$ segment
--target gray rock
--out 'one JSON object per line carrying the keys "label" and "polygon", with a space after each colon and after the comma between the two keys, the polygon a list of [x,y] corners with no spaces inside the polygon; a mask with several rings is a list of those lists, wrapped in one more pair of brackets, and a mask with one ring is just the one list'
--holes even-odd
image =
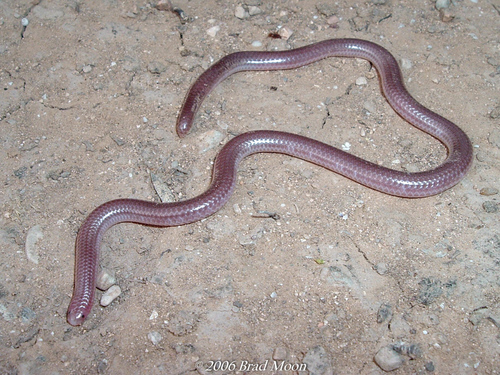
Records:
{"label": "gray rock", "polygon": [[383,303],[379,308],[377,314],[377,323],[382,323],[386,321],[391,319],[392,315],[392,306],[389,304]]}
{"label": "gray rock", "polygon": [[500,105],[496,107],[489,113],[490,118],[494,119],[499,118],[500,118]]}
{"label": "gray rock", "polygon": [[500,204],[497,202],[491,201],[487,201],[483,203],[483,209],[488,213],[496,213],[500,210],[499,209]]}
{"label": "gray rock", "polygon": [[20,315],[23,322],[25,323],[29,322],[35,318],[36,317],[36,313],[31,309],[27,307],[24,307],[21,311]]}
{"label": "gray rock", "polygon": [[444,8],[448,8],[450,5],[450,0],[437,0],[435,4],[436,9],[439,10]]}
{"label": "gray rock", "polygon": [[387,273],[388,270],[387,265],[386,263],[378,263],[375,267],[375,269],[379,275],[383,275]]}
{"label": "gray rock", "polygon": [[277,361],[281,361],[286,359],[287,357],[287,349],[283,347],[278,347],[274,350],[272,358]]}
{"label": "gray rock", "polygon": [[375,363],[382,369],[385,371],[392,371],[398,369],[403,364],[403,360],[402,356],[395,351],[389,347],[382,347],[377,353],[374,358]]}
{"label": "gray rock", "polygon": [[257,15],[262,13],[262,11],[259,7],[255,6],[249,6],[249,10],[248,11],[250,16],[252,16]]}

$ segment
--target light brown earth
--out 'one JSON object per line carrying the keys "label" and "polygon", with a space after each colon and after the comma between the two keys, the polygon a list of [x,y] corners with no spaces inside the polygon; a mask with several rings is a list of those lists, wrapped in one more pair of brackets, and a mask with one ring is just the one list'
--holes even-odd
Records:
{"label": "light brown earth", "polygon": [[[500,3],[496,0],[454,0],[444,15],[439,14],[433,1],[293,1],[175,1],[189,19],[185,24],[174,12],[157,10],[152,3],[129,1],[0,1],[0,127],[2,186],[0,193],[0,374],[206,374],[210,361],[234,362],[235,371],[216,371],[212,373],[255,373],[242,365],[268,363],[267,374],[275,358],[291,367],[306,364],[311,374],[383,374],[373,359],[379,350],[403,344],[402,364],[394,374],[499,374],[500,355],[500,227],[499,223],[500,139]],[[406,64],[403,73],[409,90],[418,101],[458,124],[470,136],[475,148],[474,165],[462,183],[435,197],[411,200],[386,196],[316,166],[282,155],[255,155],[241,163],[235,195],[220,212],[201,222],[176,228],[152,228],[128,223],[112,228],[105,237],[100,266],[115,276],[123,293],[106,309],[96,305],[83,327],[71,327],[64,318],[72,292],[75,236],[83,220],[96,206],[120,196],[159,201],[151,179],[153,175],[180,200],[202,193],[210,181],[212,163],[223,143],[236,134],[255,129],[274,129],[302,134],[340,147],[349,141],[351,153],[390,167],[413,171],[433,168],[445,158],[445,149],[438,142],[399,119],[381,95],[376,74],[365,61],[333,58],[293,71],[240,73],[224,81],[204,103],[192,133],[181,141],[174,130],[177,113],[190,84],[211,64],[228,53],[243,50],[287,49],[337,37],[356,37],[380,43]],[[238,4],[261,13],[242,19],[234,17]],[[284,26],[294,33],[288,40],[267,37]],[[366,77],[367,85],[356,85],[357,78]]]}

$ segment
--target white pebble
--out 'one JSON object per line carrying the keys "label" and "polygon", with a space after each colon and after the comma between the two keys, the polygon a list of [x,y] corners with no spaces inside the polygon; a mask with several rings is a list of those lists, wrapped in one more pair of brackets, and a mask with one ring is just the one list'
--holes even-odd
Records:
{"label": "white pebble", "polygon": [[285,26],[286,27],[282,27],[278,32],[278,34],[283,38],[281,39],[287,40],[290,38],[293,33],[293,31],[289,28]]}
{"label": "white pebble", "polygon": [[235,10],[235,17],[239,18],[240,19],[248,18],[249,15],[247,11],[241,6],[237,6]]}
{"label": "white pebble", "polygon": [[162,338],[162,336],[159,332],[153,331],[149,333],[148,332],[148,337],[151,342],[156,346],[157,345],[161,342]]}
{"label": "white pebble", "polygon": [[234,204],[233,207],[233,211],[237,214],[241,214],[242,212],[242,211],[239,205],[238,204]]}
{"label": "white pebble", "polygon": [[118,285],[114,285],[108,289],[102,296],[100,302],[101,306],[105,307],[112,303],[121,293],[121,289]]}
{"label": "white pebble", "polygon": [[39,252],[38,246],[36,246],[37,241],[44,237],[42,230],[40,225],[36,225],[29,229],[27,233],[25,245],[25,249],[26,255],[28,260],[36,264],[40,263],[39,262],[39,256],[38,252]]}
{"label": "white pebble", "polygon": [[108,289],[113,285],[116,283],[116,278],[105,270],[102,270],[99,274],[97,278],[96,283],[97,288],[104,291]]}
{"label": "white pebble", "polygon": [[209,36],[214,37],[215,37],[218,32],[219,30],[220,32],[220,26],[214,26],[210,28],[206,31]]}
{"label": "white pebble", "polygon": [[368,82],[367,81],[366,77],[362,76],[357,78],[355,83],[357,83],[355,84],[359,86],[362,85],[367,85]]}
{"label": "white pebble", "polygon": [[253,41],[252,44],[253,47],[260,47],[262,46],[262,42],[258,41]]}
{"label": "white pebble", "polygon": [[277,298],[277,294],[274,290],[270,295],[270,297],[274,299]]}
{"label": "white pebble", "polygon": [[155,310],[153,310],[149,318],[149,320],[153,320],[157,319],[159,315],[157,311]]}
{"label": "white pebble", "polygon": [[22,26],[26,27],[27,25],[28,27],[29,22],[30,21],[26,18],[22,18],[21,22]]}
{"label": "white pebble", "polygon": [[249,15],[252,16],[257,15],[261,13],[262,13],[262,11],[259,7],[255,6],[249,6]]}
{"label": "white pebble", "polygon": [[400,61],[401,65],[403,69],[407,70],[411,69],[413,65],[411,61],[411,60],[405,58],[401,58]]}
{"label": "white pebble", "polygon": [[349,142],[345,142],[341,147],[342,147],[342,150],[347,151],[349,151],[351,147],[351,144]]}

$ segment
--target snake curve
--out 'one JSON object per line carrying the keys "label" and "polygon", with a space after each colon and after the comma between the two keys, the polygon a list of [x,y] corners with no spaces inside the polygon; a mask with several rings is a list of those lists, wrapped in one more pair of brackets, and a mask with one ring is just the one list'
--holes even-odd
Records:
{"label": "snake curve", "polygon": [[471,165],[473,152],[471,142],[465,133],[453,123],[420,104],[406,91],[397,61],[386,49],[372,42],[356,39],[331,39],[292,50],[272,52],[238,52],[227,55],[206,70],[192,85],[185,99],[177,120],[177,133],[181,138],[189,132],[197,112],[206,96],[223,80],[236,72],[251,70],[276,70],[297,68],[328,57],[349,57],[367,59],[375,67],[380,78],[382,90],[389,104],[403,119],[442,142],[449,152],[445,161],[435,169],[416,173],[392,170],[369,162],[328,145],[302,136],[283,132],[262,130],[244,133],[231,139],[220,151],[214,164],[212,181],[208,189],[195,198],[173,203],[160,203],[131,199],[119,199],[107,202],[98,207],[86,218],[78,232],[75,249],[75,277],[73,295],[67,311],[67,322],[73,326],[81,325],[90,313],[94,301],[100,246],[102,238],[107,229],[118,223],[129,222],[162,227],[182,225],[198,221],[215,213],[228,201],[234,191],[238,164],[246,156],[260,152],[285,154],[317,164],[373,189],[395,196],[414,198],[432,196],[452,187],[464,177]]}

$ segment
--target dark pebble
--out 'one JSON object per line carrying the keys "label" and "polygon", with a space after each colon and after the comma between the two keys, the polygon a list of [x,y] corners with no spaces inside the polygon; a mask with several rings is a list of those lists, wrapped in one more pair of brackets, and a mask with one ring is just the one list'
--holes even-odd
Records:
{"label": "dark pebble", "polygon": [[387,304],[382,304],[379,308],[377,314],[377,323],[382,323],[389,319],[388,318],[392,317],[392,309],[391,305]]}
{"label": "dark pebble", "polygon": [[425,363],[425,367],[426,371],[430,372],[434,372],[435,368],[435,367],[432,361]]}
{"label": "dark pebble", "polygon": [[492,201],[487,201],[483,203],[483,209],[488,213],[497,213],[499,210],[499,203]]}

